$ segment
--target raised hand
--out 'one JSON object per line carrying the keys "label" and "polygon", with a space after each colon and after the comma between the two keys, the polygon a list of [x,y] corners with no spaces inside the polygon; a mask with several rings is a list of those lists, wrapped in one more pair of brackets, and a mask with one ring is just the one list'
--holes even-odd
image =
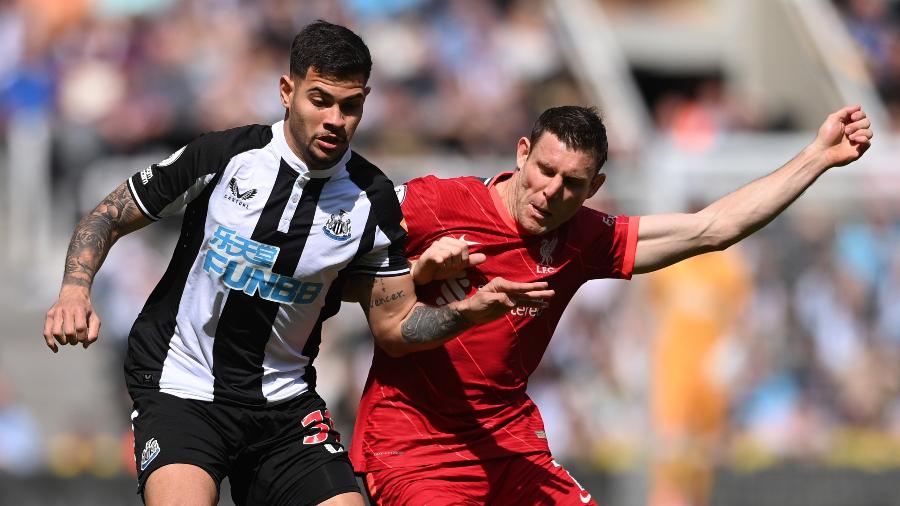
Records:
{"label": "raised hand", "polygon": [[468,320],[476,324],[485,323],[497,319],[516,306],[537,307],[547,307],[548,303],[546,299],[553,297],[555,293],[553,289],[548,289],[548,283],[544,282],[523,283],[510,281],[500,277],[496,277],[470,297],[452,304],[455,309]]}
{"label": "raised hand", "polygon": [[810,147],[821,150],[829,167],[842,166],[854,161],[861,157],[869,147],[873,136],[871,128],[871,122],[859,105],[845,107],[829,115],[820,127],[816,138]]}
{"label": "raised hand", "polygon": [[414,282],[418,285],[423,285],[435,280],[441,280],[456,277],[459,272],[471,267],[483,263],[486,259],[486,255],[479,253],[469,253],[468,245],[464,240],[445,236],[430,245],[426,251],[413,263],[412,272]]}

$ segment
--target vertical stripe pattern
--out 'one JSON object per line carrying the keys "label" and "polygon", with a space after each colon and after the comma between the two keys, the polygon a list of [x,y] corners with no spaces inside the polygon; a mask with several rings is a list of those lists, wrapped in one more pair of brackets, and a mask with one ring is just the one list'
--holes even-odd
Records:
{"label": "vertical stripe pattern", "polygon": [[[266,400],[262,393],[263,357],[280,304],[260,297],[258,293],[251,296],[242,291],[232,290],[229,294],[217,327],[213,351],[214,396],[223,396],[247,405],[264,405]],[[291,277],[294,273],[308,237],[319,197],[327,179],[312,179],[305,184],[287,235],[278,231],[278,225],[298,174],[282,161],[273,189],[250,239],[281,248],[271,271]]]}
{"label": "vertical stripe pattern", "polygon": [[181,235],[169,267],[132,329],[126,366],[129,388],[151,388],[183,398],[258,407],[289,400],[315,387],[316,371],[311,365],[320,347],[322,322],[339,310],[343,281],[351,275],[394,276],[410,272],[402,252],[405,236],[399,225],[400,213],[391,182],[374,166],[350,150],[330,168],[312,171],[288,146],[283,121],[270,126],[255,125],[204,135],[164,162],[133,175],[128,187],[147,214],[161,217],[187,204]]}

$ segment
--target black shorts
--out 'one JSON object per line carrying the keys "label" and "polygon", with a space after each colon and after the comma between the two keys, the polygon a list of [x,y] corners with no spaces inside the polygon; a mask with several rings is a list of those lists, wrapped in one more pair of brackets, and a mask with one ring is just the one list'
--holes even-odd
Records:
{"label": "black shorts", "polygon": [[360,492],[349,460],[323,400],[316,393],[307,393],[285,403],[265,408],[247,408],[182,398],[152,390],[135,390],[131,392],[134,403],[132,421],[135,437],[135,454],[138,476],[138,493],[142,494],[147,479],[153,471],[167,464],[180,463],[198,466],[210,474],[218,487],[225,476],[230,478],[232,499],[239,505],[316,504],[341,493]]}

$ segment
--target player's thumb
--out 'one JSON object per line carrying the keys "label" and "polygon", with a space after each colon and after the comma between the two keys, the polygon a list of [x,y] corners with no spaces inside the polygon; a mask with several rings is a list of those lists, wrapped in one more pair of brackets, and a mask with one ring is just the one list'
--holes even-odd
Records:
{"label": "player's thumb", "polygon": [[508,283],[506,279],[502,277],[498,276],[490,280],[487,284],[482,287],[482,291],[483,290],[496,293],[504,292],[505,288]]}
{"label": "player's thumb", "polygon": [[482,253],[473,253],[468,256],[468,262],[469,266],[475,266],[480,264],[486,261],[486,255]]}
{"label": "player's thumb", "polygon": [[99,317],[96,312],[92,311],[88,319],[88,326],[86,340],[82,344],[85,349],[98,339],[101,325],[101,321]]}

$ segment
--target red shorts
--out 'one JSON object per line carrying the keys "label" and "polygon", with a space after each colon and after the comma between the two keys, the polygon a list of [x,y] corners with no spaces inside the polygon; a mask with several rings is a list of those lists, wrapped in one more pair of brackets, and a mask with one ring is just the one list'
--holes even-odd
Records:
{"label": "red shorts", "polygon": [[478,462],[466,462],[410,468],[396,468],[373,471],[365,474],[365,481],[373,505],[424,505],[433,506],[456,505],[507,505],[511,504],[556,505],[596,505],[590,494],[562,467],[548,453],[529,454]]}

